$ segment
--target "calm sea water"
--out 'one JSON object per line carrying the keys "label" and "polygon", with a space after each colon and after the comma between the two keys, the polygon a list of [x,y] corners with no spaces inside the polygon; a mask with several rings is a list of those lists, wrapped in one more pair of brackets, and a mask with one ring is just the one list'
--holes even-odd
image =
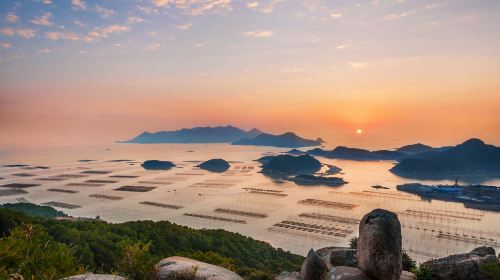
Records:
{"label": "calm sea water", "polygon": [[[358,222],[364,214],[375,208],[384,208],[398,213],[402,225],[403,247],[415,258],[420,261],[467,251],[481,245],[488,245],[500,250],[500,213],[475,210],[466,208],[460,203],[436,201],[425,201],[416,196],[395,190],[397,184],[417,181],[396,176],[387,171],[394,165],[391,161],[364,162],[318,158],[322,163],[335,165],[343,169],[341,176],[349,183],[341,187],[309,186],[299,186],[289,182],[276,182],[258,172],[261,167],[254,160],[264,155],[281,153],[287,150],[267,147],[235,146],[223,144],[159,144],[153,145],[113,144],[105,146],[70,147],[2,150],[0,154],[0,164],[24,164],[28,167],[0,167],[0,185],[15,183],[37,184],[37,186],[11,193],[0,190],[0,203],[23,201],[51,205],[73,216],[90,217],[99,216],[108,222],[121,222],[133,220],[165,220],[196,228],[220,228],[246,235],[299,254],[305,255],[310,248],[316,249],[328,246],[346,246],[350,238],[358,235]],[[196,163],[212,158],[222,158],[231,162],[231,169],[221,174],[206,172],[195,167]],[[179,167],[168,171],[146,171],[139,166],[146,159],[171,160]],[[145,187],[146,192],[116,190],[123,186]],[[491,180],[482,183],[500,186],[500,180]],[[455,183],[450,181],[426,181],[423,183]],[[373,189],[372,185],[382,185],[390,189]],[[46,166],[50,169],[32,169],[36,166]]]}

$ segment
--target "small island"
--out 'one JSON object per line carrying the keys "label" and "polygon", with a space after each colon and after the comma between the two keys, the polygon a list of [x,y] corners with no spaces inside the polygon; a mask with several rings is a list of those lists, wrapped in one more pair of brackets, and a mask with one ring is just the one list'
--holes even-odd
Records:
{"label": "small island", "polygon": [[169,161],[151,160],[147,160],[141,164],[142,167],[147,170],[168,170],[176,166],[176,165]]}
{"label": "small island", "polygon": [[278,155],[273,157],[266,159],[267,162],[263,164],[262,169],[262,173],[269,175],[282,175],[305,174],[311,174],[316,172],[320,170],[322,166],[321,162],[309,155],[294,156],[290,155]]}
{"label": "small island", "polygon": [[475,185],[460,185],[456,183],[453,185],[425,185],[418,183],[410,183],[396,186],[397,190],[406,192],[417,195],[424,199],[430,200],[434,199],[438,200],[463,203],[466,208],[485,210],[500,212],[500,188],[495,186]]}
{"label": "small island", "polygon": [[478,139],[469,139],[463,143],[448,149],[420,154],[404,159],[394,166],[390,171],[398,176],[419,179],[454,179],[459,178],[462,180],[469,178],[500,178],[500,148],[495,146],[486,144],[482,141]]}
{"label": "small island", "polygon": [[204,162],[196,166],[200,168],[211,172],[215,172],[220,173],[224,172],[230,168],[230,164],[226,161],[222,159],[211,159],[209,160]]}
{"label": "small island", "polygon": [[348,183],[341,178],[339,177],[330,177],[318,176],[307,174],[303,174],[292,177],[288,177],[284,179],[286,180],[294,182],[299,185],[311,186],[312,185],[322,185],[334,187],[343,185]]}
{"label": "small island", "polygon": [[252,138],[248,138],[233,142],[232,145],[242,145],[265,146],[269,146],[291,148],[310,147],[314,146],[318,146],[322,145],[324,141],[320,138],[315,139],[317,140],[306,139],[299,136],[292,132],[288,132],[280,135],[274,135],[266,133],[262,133]]}

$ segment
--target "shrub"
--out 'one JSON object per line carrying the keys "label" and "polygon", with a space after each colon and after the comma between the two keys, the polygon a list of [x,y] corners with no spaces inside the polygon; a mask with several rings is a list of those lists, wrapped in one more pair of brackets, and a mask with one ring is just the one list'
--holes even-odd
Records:
{"label": "shrub", "polygon": [[356,237],[352,237],[349,241],[349,247],[352,249],[357,249],[358,239],[358,237],[354,236]]}
{"label": "shrub", "polygon": [[434,274],[428,267],[424,266],[420,266],[419,268],[415,270],[415,272],[416,280],[435,280],[435,276]]}
{"label": "shrub", "polygon": [[155,266],[156,261],[151,255],[149,250],[150,244],[142,242],[143,241],[133,242],[130,240],[123,240],[119,245],[122,251],[122,255],[118,262],[118,271],[126,276],[131,280],[154,279],[155,275],[154,264]]}
{"label": "shrub", "polygon": [[408,271],[412,271],[416,269],[416,261],[411,258],[407,253],[406,250],[403,249],[402,256],[402,262],[403,270]]}
{"label": "shrub", "polygon": [[43,279],[56,279],[81,273],[83,272],[83,268],[78,265],[72,248],[66,245],[54,241],[41,226],[25,225],[14,229],[10,236],[0,239],[0,263],[4,266],[2,274],[13,274],[18,271],[25,279]]}

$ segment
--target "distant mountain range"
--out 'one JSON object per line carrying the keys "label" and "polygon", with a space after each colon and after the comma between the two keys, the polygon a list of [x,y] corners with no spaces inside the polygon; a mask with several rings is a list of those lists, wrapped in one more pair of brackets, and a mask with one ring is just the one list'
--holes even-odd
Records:
{"label": "distant mountain range", "polygon": [[[343,159],[358,160],[398,160],[403,158],[407,156],[407,154],[401,152],[395,151],[384,150],[372,151],[362,149],[345,147],[343,146],[339,146],[334,149],[329,151],[318,148],[307,151],[306,153],[311,155],[320,156],[327,158]],[[291,153],[297,154],[297,150],[292,150]]]}
{"label": "distant mountain range", "polygon": [[391,169],[391,172],[401,176],[418,178],[429,177],[445,177],[450,178],[466,176],[491,176],[500,177],[500,148],[492,145],[488,145],[478,139],[470,139],[463,143],[450,148],[413,155],[403,159]]}
{"label": "distant mountain range", "polygon": [[162,131],[154,133],[145,132],[130,140],[122,142],[125,143],[137,143],[141,144],[162,143],[231,143],[246,138],[252,138],[262,133],[259,129],[254,129],[247,131],[241,129],[233,126],[220,126],[216,127],[201,127],[187,128],[171,131]]}
{"label": "distant mountain range", "polygon": [[242,145],[265,146],[284,147],[293,148],[319,146],[324,142],[320,137],[315,140],[311,140],[302,138],[292,132],[288,132],[280,135],[275,135],[264,133],[262,133],[256,137],[243,139],[232,143],[234,145]]}
{"label": "distant mountain range", "polygon": [[325,158],[338,159],[343,159],[363,161],[378,160],[393,160],[398,161],[419,154],[437,151],[443,151],[451,147],[442,147],[436,148],[419,143],[417,144],[407,145],[394,150],[379,150],[371,151],[364,149],[354,148],[342,146],[338,146],[332,150],[326,150],[319,148],[312,149],[304,152],[294,148],[286,153],[296,155],[302,154],[306,154],[325,157]]}
{"label": "distant mountain range", "polygon": [[137,143],[141,144],[164,143],[231,143],[234,145],[244,145],[267,146],[295,148],[302,147],[320,146],[324,141],[320,138],[314,140],[304,139],[291,132],[286,133],[279,135],[275,135],[264,133],[257,129],[246,131],[236,127],[230,126],[219,126],[217,127],[197,127],[188,129],[184,129],[172,131],[162,131],[154,133],[145,132],[130,140],[121,143]]}

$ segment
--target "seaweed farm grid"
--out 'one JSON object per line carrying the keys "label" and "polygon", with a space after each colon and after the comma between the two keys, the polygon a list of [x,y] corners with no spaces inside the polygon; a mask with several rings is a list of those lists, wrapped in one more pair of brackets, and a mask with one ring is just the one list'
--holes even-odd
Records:
{"label": "seaweed farm grid", "polygon": [[[500,214],[470,209],[460,204],[435,201],[423,201],[419,197],[395,190],[396,179],[387,173],[384,164],[379,172],[388,178],[372,182],[356,182],[359,170],[340,165],[345,175],[350,183],[341,187],[303,187],[290,182],[274,181],[259,172],[259,164],[253,161],[263,154],[252,152],[246,160],[231,163],[231,168],[224,173],[211,173],[195,167],[201,160],[177,160],[178,167],[167,171],[146,171],[139,165],[142,160],[102,159],[85,159],[54,163],[48,162],[33,164],[15,162],[3,164],[0,168],[0,203],[29,202],[51,206],[72,215],[91,218],[97,216],[112,222],[146,219],[165,220],[196,228],[218,228],[241,233],[293,252],[305,255],[309,249],[331,246],[346,246],[350,238],[357,235],[358,225],[364,214],[375,208],[385,208],[397,213],[402,224],[403,246],[410,255],[420,261],[451,254],[465,252],[480,245],[492,246],[500,250]],[[389,189],[372,189],[371,185],[384,185]],[[364,163],[360,162],[358,169],[363,170]],[[216,154],[224,154],[223,149]]]}

